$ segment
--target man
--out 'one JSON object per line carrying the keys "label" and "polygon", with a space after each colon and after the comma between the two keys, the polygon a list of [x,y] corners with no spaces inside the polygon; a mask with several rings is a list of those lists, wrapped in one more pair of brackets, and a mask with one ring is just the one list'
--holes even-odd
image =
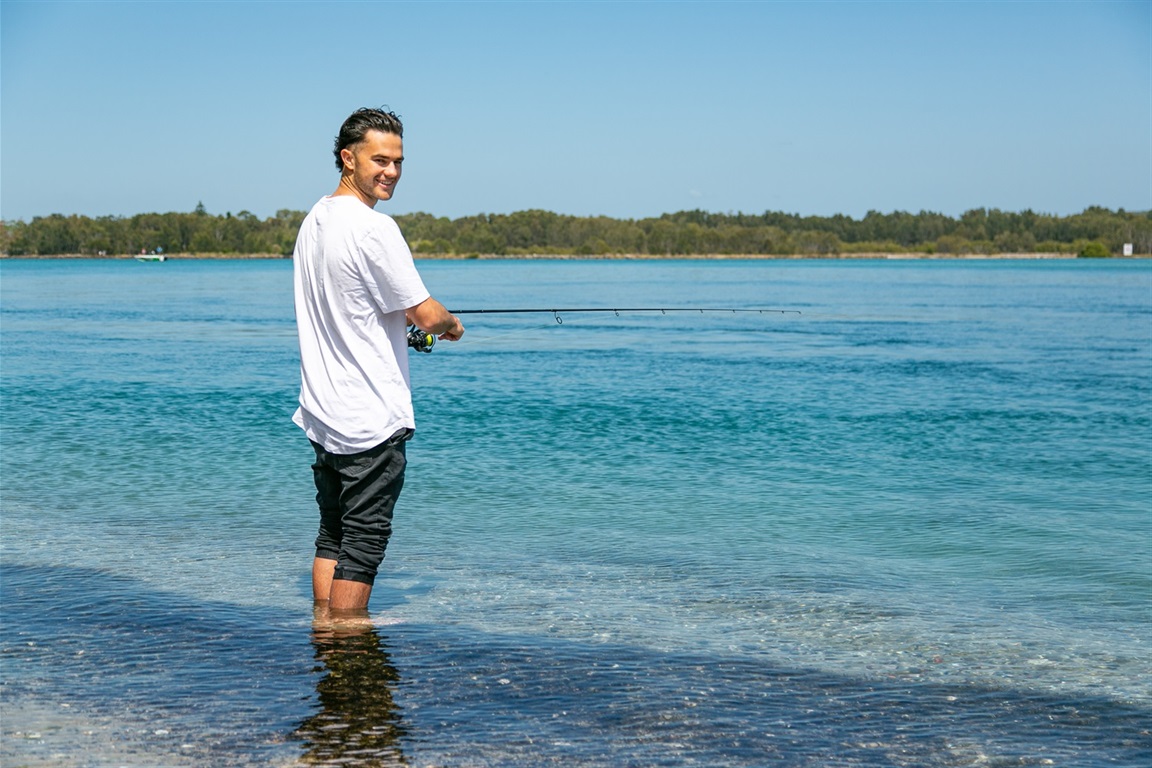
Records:
{"label": "man", "polygon": [[405,479],[405,443],[415,428],[407,355],[407,323],[452,342],[465,332],[461,321],[430,296],[416,270],[410,250],[393,218],[373,210],[377,202],[391,199],[400,178],[403,159],[402,122],[393,112],[360,108],[343,123],[333,150],[341,177],[335,192],[316,203],[302,224],[294,251],[294,287],[302,376],[299,407],[292,420],[305,431],[315,450],[314,476],[321,519],[312,574],[314,600],[334,612],[366,611],[375,577],[390,536],[393,509]]}

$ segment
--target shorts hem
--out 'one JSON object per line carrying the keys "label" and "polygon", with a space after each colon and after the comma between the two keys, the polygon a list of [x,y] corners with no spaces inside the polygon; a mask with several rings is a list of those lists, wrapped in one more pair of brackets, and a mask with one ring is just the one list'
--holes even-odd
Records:
{"label": "shorts hem", "polygon": [[333,580],[351,581],[366,584],[370,586],[374,584],[375,574],[370,574],[341,567],[337,567],[334,572],[333,576]]}

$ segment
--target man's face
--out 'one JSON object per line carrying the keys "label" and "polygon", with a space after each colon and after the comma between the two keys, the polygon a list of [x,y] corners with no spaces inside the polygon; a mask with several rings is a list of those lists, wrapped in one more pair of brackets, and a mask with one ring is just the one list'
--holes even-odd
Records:
{"label": "man's face", "polygon": [[365,135],[363,140],[342,150],[341,155],[345,168],[345,177],[342,183],[348,183],[354,193],[367,205],[374,207],[376,202],[390,199],[400,178],[403,159],[402,139],[396,134],[370,130]]}

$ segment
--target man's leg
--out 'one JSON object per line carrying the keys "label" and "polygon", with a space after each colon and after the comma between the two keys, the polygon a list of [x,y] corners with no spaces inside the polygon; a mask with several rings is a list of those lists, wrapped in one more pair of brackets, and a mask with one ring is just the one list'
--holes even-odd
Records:
{"label": "man's leg", "polygon": [[335,579],[331,583],[331,588],[329,604],[330,611],[334,613],[342,611],[357,611],[367,608],[371,594],[372,588],[371,584],[356,581]]}
{"label": "man's leg", "polygon": [[314,602],[326,604],[331,610],[342,611],[366,608],[371,595],[372,585],[356,581],[338,579],[334,580],[333,575],[338,561],[325,558],[318,557],[313,560],[312,578]]}
{"label": "man's leg", "polygon": [[331,593],[333,574],[337,564],[338,560],[319,557],[315,557],[312,566],[312,583],[314,602],[325,602],[329,601]]}
{"label": "man's leg", "polygon": [[328,455],[319,444],[311,443],[317,455],[312,467],[317,494],[316,498],[320,515],[319,531],[315,542],[317,550],[312,567],[312,582],[314,602],[326,604],[330,600],[331,586],[343,535],[342,512],[340,503],[341,483],[340,473],[328,465],[324,458]]}
{"label": "man's leg", "polygon": [[313,467],[321,516],[321,525],[312,570],[313,595],[316,602],[327,601],[330,611],[366,610],[370,598],[375,574],[390,537],[393,507],[403,485],[407,434],[397,436],[371,451],[346,457],[330,455],[323,461],[324,450],[317,445],[317,462]]}

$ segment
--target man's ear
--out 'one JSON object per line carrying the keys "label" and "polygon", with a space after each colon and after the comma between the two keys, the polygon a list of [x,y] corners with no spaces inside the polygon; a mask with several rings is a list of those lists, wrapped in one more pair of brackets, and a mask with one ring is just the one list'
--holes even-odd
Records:
{"label": "man's ear", "polygon": [[352,170],[353,168],[354,155],[352,151],[346,148],[340,150],[340,156],[345,169],[348,170]]}

